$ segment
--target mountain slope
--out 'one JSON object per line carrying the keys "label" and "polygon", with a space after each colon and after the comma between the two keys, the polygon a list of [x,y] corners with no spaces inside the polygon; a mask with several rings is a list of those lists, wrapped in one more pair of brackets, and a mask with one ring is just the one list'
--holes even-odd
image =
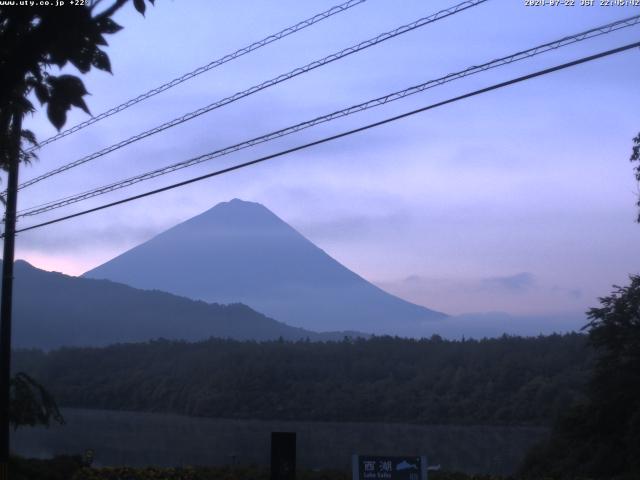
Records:
{"label": "mountain slope", "polygon": [[284,338],[292,340],[308,338],[312,340],[342,339],[347,333],[320,334],[289,326],[269,318],[241,304],[225,305],[209,304],[158,291],[146,291],[105,280],[86,279],[40,270],[23,261],[16,261],[15,268],[13,343],[16,348],[55,348],[61,346],[101,346],[118,342],[137,342],[160,338],[196,341],[214,337],[261,340]]}
{"label": "mountain slope", "polygon": [[380,333],[401,331],[403,326],[443,319],[446,315],[402,300],[379,289],[333,259],[262,205],[236,199],[221,204],[162,233],[85,274],[88,278],[107,279],[146,289],[158,289],[191,298],[220,303],[242,302],[272,317],[292,325],[317,330],[342,330],[349,329]]}

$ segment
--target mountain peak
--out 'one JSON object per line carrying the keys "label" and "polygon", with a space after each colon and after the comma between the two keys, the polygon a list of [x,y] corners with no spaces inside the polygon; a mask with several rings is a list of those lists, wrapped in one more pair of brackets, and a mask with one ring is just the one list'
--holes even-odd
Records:
{"label": "mountain peak", "polygon": [[380,333],[393,333],[399,324],[442,319],[445,315],[402,300],[383,291],[333,259],[263,205],[235,198],[217,205],[201,214],[181,223],[85,274],[90,278],[107,279],[144,289],[156,289],[207,302],[228,303],[241,302],[278,320],[300,327],[318,330],[355,330]]}
{"label": "mountain peak", "polygon": [[234,198],[229,201],[225,202],[221,202],[214,206],[211,210],[222,208],[246,209],[251,208],[258,208],[262,209],[267,210],[262,204],[256,202],[248,201],[237,198]]}
{"label": "mountain peak", "polygon": [[234,198],[230,200],[218,203],[201,213],[191,218],[191,220],[204,216],[209,217],[218,214],[227,214],[232,213],[240,215],[252,212],[258,212],[271,214],[270,210],[260,203],[243,200],[238,198]]}
{"label": "mountain peak", "polygon": [[192,227],[197,225],[209,227],[224,226],[225,228],[233,226],[237,228],[243,226],[247,227],[251,226],[277,223],[287,225],[262,204],[255,202],[247,201],[237,198],[228,201],[219,203],[202,213],[178,225],[177,227],[190,225]]}
{"label": "mountain peak", "polygon": [[[37,269],[34,266],[25,260],[21,259],[16,259],[14,262],[14,268],[29,269]],[[0,266],[2,265],[3,261],[4,260],[0,259]]]}

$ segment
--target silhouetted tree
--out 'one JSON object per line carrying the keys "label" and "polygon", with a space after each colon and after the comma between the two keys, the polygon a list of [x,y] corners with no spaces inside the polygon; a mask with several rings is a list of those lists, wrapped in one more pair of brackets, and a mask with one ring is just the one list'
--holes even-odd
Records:
{"label": "silhouetted tree", "polygon": [[[48,118],[57,129],[61,129],[66,120],[66,115],[72,106],[80,108],[89,114],[88,108],[83,98],[88,93],[81,79],[73,74],[54,75],[49,72],[52,67],[62,68],[70,62],[81,73],[88,73],[92,67],[110,72],[111,68],[109,57],[101,47],[107,46],[105,35],[116,33],[122,28],[110,18],[129,0],[116,0],[102,11],[96,12],[97,7],[103,1],[96,1],[90,6],[74,6],[67,8],[53,8],[49,6],[38,6],[0,7],[0,140],[1,164],[5,167],[11,147],[9,134],[13,117],[33,112],[34,107],[27,97],[33,91],[42,106],[46,105]],[[20,137],[33,145],[36,140],[32,132],[22,131]],[[143,14],[145,10],[144,0],[133,0],[134,7]]]}
{"label": "silhouetted tree", "polygon": [[52,395],[41,385],[28,375],[24,373],[18,373],[11,380],[11,389],[10,422],[13,428],[16,429],[21,426],[36,426],[38,425],[49,426],[52,421],[63,424],[64,420]]}
{"label": "silhouetted tree", "polygon": [[601,458],[607,465],[617,467],[623,472],[633,472],[636,479],[640,474],[640,276],[632,276],[630,284],[625,287],[616,287],[610,296],[600,299],[602,307],[589,310],[591,321],[588,325],[590,344],[599,352],[590,386],[590,422],[593,433],[607,444],[609,451]]}
{"label": "silhouetted tree", "polygon": [[[92,67],[105,71],[111,72],[109,57],[102,48],[107,45],[105,35],[116,33],[122,28],[110,18],[130,0],[114,0],[107,5],[103,0],[99,0],[83,5],[68,5],[63,8],[39,5],[0,6],[0,168],[7,169],[12,163],[29,161],[35,155],[22,147],[23,142],[34,146],[38,143],[32,131],[22,129],[22,120],[27,113],[33,113],[35,109],[28,97],[33,92],[42,106],[46,106],[47,117],[59,131],[65,123],[67,113],[73,106],[90,113],[83,97],[89,93],[78,76],[67,74],[55,75],[50,72],[55,67],[61,68],[70,63],[82,74],[89,72]],[[15,427],[23,425],[49,424],[50,420],[63,421],[51,395],[30,377],[24,374],[16,374],[9,383],[11,405],[9,413],[11,424]],[[133,0],[134,7],[143,15],[146,7],[144,0]],[[148,0],[152,5],[155,0]],[[98,11],[98,6],[105,7]]]}
{"label": "silhouetted tree", "polygon": [[640,478],[640,276],[632,276],[630,286],[616,287],[612,294],[600,299],[601,306],[588,311],[589,342],[597,354],[585,401],[575,405],[562,416],[555,425],[549,441],[533,450],[524,464],[523,471],[533,477],[551,475],[555,478],[576,478],[582,476],[592,476],[596,478]]}
{"label": "silhouetted tree", "polygon": [[[640,190],[640,132],[633,140],[632,154],[630,158],[631,162],[638,162],[638,164],[635,168],[635,177],[639,185]],[[636,220],[640,224],[640,194],[639,192],[637,204],[638,208],[638,216]]]}
{"label": "silhouetted tree", "polygon": [[[610,478],[640,479],[640,276],[632,275],[628,287],[614,286],[614,291],[608,296],[600,299],[601,307],[589,309],[588,316],[590,320],[585,327],[589,333],[589,343],[597,355],[588,387],[586,400],[570,408],[555,424],[549,441],[533,449],[524,463],[522,471],[530,476],[551,475],[557,478],[572,478],[582,475]],[[640,162],[640,133],[633,140],[631,162]],[[636,180],[640,183],[640,163],[634,170]],[[640,210],[636,220],[640,223]],[[640,197],[637,204],[640,209]]]}

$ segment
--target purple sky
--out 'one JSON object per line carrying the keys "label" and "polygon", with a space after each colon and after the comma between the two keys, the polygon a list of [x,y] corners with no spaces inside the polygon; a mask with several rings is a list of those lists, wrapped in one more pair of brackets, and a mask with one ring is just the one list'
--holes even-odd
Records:
{"label": "purple sky", "polygon": [[[450,313],[490,311],[529,314],[583,311],[640,268],[640,226],[634,224],[637,189],[629,160],[632,138],[638,131],[640,52],[635,50],[458,103],[262,165],[112,209],[19,235],[16,255],[42,268],[78,275],[167,228],[234,196],[264,204],[343,264],[391,292],[420,304]],[[291,124],[604,23],[640,13],[637,7],[525,7],[521,0],[492,0],[485,4],[387,42],[247,98],[20,192],[20,209],[62,197],[256,136]],[[87,76],[88,104],[94,114],[287,26],[337,4],[338,0],[243,2],[158,0],[143,20],[130,6],[116,18],[126,28],[108,41],[114,76],[98,71]],[[370,0],[360,6],[210,72],[41,150],[39,161],[21,172],[24,180],[325,55],[454,4],[450,1]],[[46,215],[20,222],[25,226],[270,153],[575,58],[638,40],[640,27],[635,27],[437,88],[381,108],[338,121]],[[40,112],[27,122],[42,140],[56,132]],[[68,127],[86,118],[81,111],[70,115]]]}

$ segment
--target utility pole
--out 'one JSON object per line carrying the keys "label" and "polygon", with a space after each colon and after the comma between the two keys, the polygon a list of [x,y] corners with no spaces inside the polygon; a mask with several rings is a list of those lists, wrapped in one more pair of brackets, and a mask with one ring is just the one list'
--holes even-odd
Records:
{"label": "utility pole", "polygon": [[2,285],[0,315],[0,480],[9,480],[8,466],[10,449],[10,390],[11,368],[11,336],[13,279],[17,199],[19,163],[22,125],[22,114],[14,110],[11,132],[10,150],[7,164],[8,173],[7,192],[5,218],[3,262],[2,269]]}

